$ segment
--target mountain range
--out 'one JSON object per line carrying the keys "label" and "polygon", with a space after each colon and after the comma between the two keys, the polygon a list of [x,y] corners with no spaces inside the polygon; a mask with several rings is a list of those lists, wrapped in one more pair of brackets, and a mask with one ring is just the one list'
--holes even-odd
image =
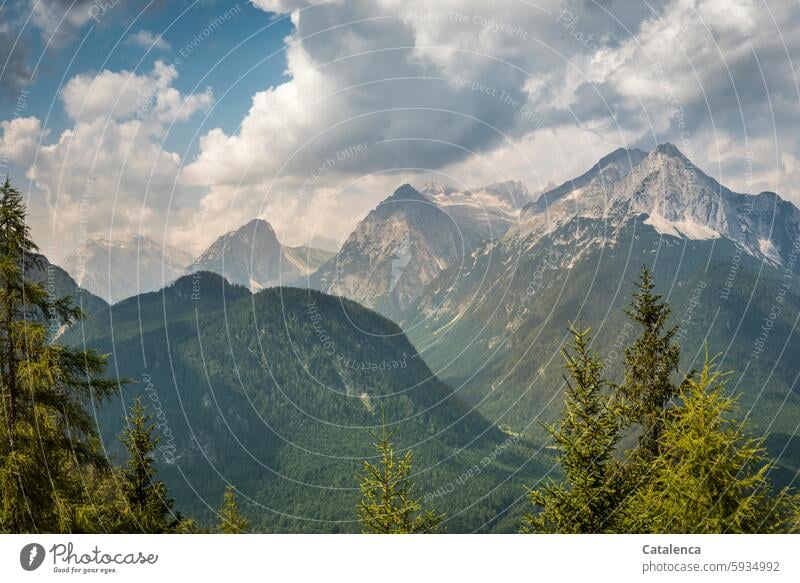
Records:
{"label": "mountain range", "polygon": [[[769,430],[769,443],[781,457],[777,471],[787,480],[800,465],[795,434],[800,412],[800,396],[793,357],[800,349],[789,315],[800,313],[800,291],[791,284],[798,271],[800,251],[800,210],[774,193],[746,194],[733,192],[702,171],[672,144],[662,144],[653,150],[619,149],[609,154],[583,174],[532,199],[521,187],[495,237],[464,228],[477,213],[448,211],[448,205],[468,199],[480,210],[480,200],[445,186],[427,185],[418,191],[405,184],[368,215],[345,242],[337,255],[310,278],[311,284],[374,308],[399,323],[434,372],[493,423],[541,436],[539,422],[553,420],[561,411],[562,372],[559,351],[564,345],[566,323],[579,319],[594,327],[596,348],[604,354],[609,377],[619,380],[622,348],[636,333],[624,314],[639,270],[646,265],[655,272],[659,290],[671,302],[680,333],[685,370],[700,365],[705,345],[720,352],[719,365],[737,370],[735,387],[743,393],[742,402],[759,430]],[[485,215],[498,216],[496,202],[489,200]]]}
{"label": "mountain range", "polygon": [[[697,368],[709,350],[721,368],[734,370],[729,380],[750,423],[778,462],[770,474],[779,485],[791,483],[800,468],[800,398],[796,362],[800,341],[794,332],[800,310],[800,292],[796,284],[800,251],[800,210],[774,193],[734,193],[698,168],[672,144],[662,144],[650,152],[625,148],[610,153],[580,176],[534,197],[518,182],[467,190],[438,184],[400,186],[361,221],[335,254],[282,246],[268,223],[257,220],[220,238],[184,270],[191,272],[158,291],[121,301],[66,333],[65,338],[112,354],[116,373],[137,380],[124,399],[142,393],[162,411],[171,437],[160,467],[181,505],[202,518],[210,518],[205,501],[218,493],[225,478],[235,483],[259,521],[258,530],[324,532],[353,530],[354,475],[370,450],[368,431],[384,414],[402,448],[416,449],[415,477],[424,492],[445,492],[433,505],[448,512],[449,532],[511,531],[525,506],[523,485],[533,486],[552,467],[542,423],[556,419],[563,409],[563,369],[560,351],[568,341],[567,323],[579,320],[593,329],[593,342],[611,382],[621,381],[623,353],[639,332],[624,313],[642,265],[654,271],[658,291],[669,301],[682,350],[681,370]],[[102,408],[98,417],[104,442],[112,448],[123,417],[123,399]],[[464,479],[465,467],[482,470]]]}
{"label": "mountain range", "polygon": [[459,190],[452,187],[430,183],[418,191],[409,184],[403,185],[382,202],[361,221],[334,257],[310,277],[310,285],[326,292],[347,297],[389,316],[394,316],[416,302],[423,289],[445,270],[468,263],[472,254],[486,243],[504,235],[517,218],[521,207],[530,202],[530,195],[523,184],[516,182],[507,182],[471,190]]}
{"label": "mountain range", "polygon": [[137,294],[160,289],[184,273],[192,258],[190,254],[142,235],[132,235],[112,240],[100,238],[90,238],[61,261],[61,265],[75,280],[82,287],[109,303],[113,303]]}
{"label": "mountain range", "polygon": [[[224,275],[231,283],[247,286],[254,290],[297,282],[307,276],[331,257],[333,252],[306,246],[288,247],[280,243],[271,225],[264,220],[254,219],[245,225],[218,238],[196,258],[186,252],[143,235],[133,235],[115,239],[91,238],[61,261],[64,270],[71,274],[78,285],[109,303],[114,303],[139,294],[159,290],[183,275],[204,270]],[[324,245],[335,247],[333,240],[317,238]]]}

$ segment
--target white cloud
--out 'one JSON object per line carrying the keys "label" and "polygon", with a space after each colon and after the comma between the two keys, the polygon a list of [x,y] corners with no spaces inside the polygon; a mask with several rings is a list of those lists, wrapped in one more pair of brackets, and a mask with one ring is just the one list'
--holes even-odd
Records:
{"label": "white cloud", "polygon": [[40,141],[47,136],[48,130],[43,133],[40,120],[35,117],[22,117],[11,120],[0,122],[0,129],[2,129],[2,137],[0,137],[0,159],[25,167],[29,166],[32,162]]}
{"label": "white cloud", "polygon": [[[96,157],[109,163],[104,171],[118,178],[130,155],[141,161],[140,172],[152,166],[164,186],[178,176],[178,193],[203,189],[202,203],[171,209],[173,241],[195,248],[256,215],[269,219],[284,238],[297,243],[321,227],[335,236],[402,182],[442,174],[472,185],[521,178],[533,190],[574,176],[613,148],[623,146],[649,147],[667,140],[677,143],[702,167],[733,187],[742,185],[743,156],[756,155],[745,184],[800,198],[800,192],[784,179],[796,175],[799,138],[793,130],[799,107],[795,72],[786,56],[800,52],[800,4],[759,5],[753,0],[654,0],[638,8],[623,0],[594,3],[552,0],[538,2],[466,0],[354,0],[319,3],[303,0],[253,0],[264,11],[290,14],[295,28],[286,41],[287,81],[256,93],[237,130],[212,129],[199,139],[199,155],[183,170],[175,156],[154,151],[169,125],[210,107],[212,94],[182,95],[173,87],[177,71],[161,62],[146,74],[112,70],[73,78],[61,93],[65,107],[76,123],[75,132],[54,144],[54,168],[65,163],[73,150],[105,144]],[[121,192],[141,192],[149,187],[126,176]],[[128,41],[158,44],[162,40],[142,30]],[[106,135],[92,133],[98,118],[112,122]],[[43,176],[36,178],[55,192],[61,185]],[[154,216],[163,209],[148,201]]]}
{"label": "white cloud", "polygon": [[138,74],[127,71],[114,72],[105,70],[95,75],[83,74],[73,77],[61,91],[61,98],[68,114],[73,120],[103,118],[118,120],[134,117],[138,119],[152,119],[161,124],[169,124],[175,121],[184,121],[197,112],[208,109],[214,100],[210,88],[203,93],[183,96],[171,86],[178,75],[176,68],[172,65],[167,65],[157,60],[149,74]]}
{"label": "white cloud", "polygon": [[41,29],[43,38],[47,42],[57,47],[72,39],[76,32],[92,19],[92,8],[95,4],[95,0],[30,0],[30,14],[32,22]]}
{"label": "white cloud", "polygon": [[126,39],[125,43],[139,47],[148,50],[154,49],[167,51],[171,49],[170,43],[164,39],[161,35],[157,35],[147,30],[143,29],[136,33],[129,35]]}
{"label": "white cloud", "polygon": [[[208,109],[214,100],[211,91],[184,96],[171,86],[178,75],[174,68],[158,62],[148,74],[103,71],[94,76],[80,75],[71,79],[60,94],[66,110],[75,125],[61,134],[56,141],[40,147],[28,175],[43,198],[37,204],[49,211],[48,221],[39,221],[35,234],[46,250],[49,240],[59,240],[58,252],[65,255],[85,237],[94,236],[125,235],[138,232],[158,238],[164,234],[170,212],[180,212],[180,207],[192,193],[176,184],[181,168],[180,156],[163,148],[163,142],[172,123],[187,120],[191,115]],[[34,133],[40,121],[27,121],[28,134]],[[26,150],[21,143],[17,150]]]}

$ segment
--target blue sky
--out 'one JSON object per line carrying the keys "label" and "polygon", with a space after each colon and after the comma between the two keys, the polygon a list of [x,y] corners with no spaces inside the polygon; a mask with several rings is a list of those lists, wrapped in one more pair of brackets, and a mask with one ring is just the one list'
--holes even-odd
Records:
{"label": "blue sky", "polygon": [[466,188],[519,179],[534,193],[575,177],[617,147],[651,148],[670,141],[707,173],[738,192],[772,191],[800,203],[800,136],[795,129],[800,107],[800,3],[753,0],[652,0],[647,2],[564,0],[348,0],[344,1],[274,0],[229,1],[0,0],[0,112],[0,165],[27,194],[34,237],[56,253],[66,253],[88,238],[143,234],[198,253],[217,236],[258,216],[269,221],[286,244],[304,244],[315,236],[342,239],[366,213],[402,183],[435,180]]}
{"label": "blue sky", "polygon": [[[164,147],[194,155],[197,145],[191,143],[194,134],[202,132],[205,127],[221,127],[229,132],[234,132],[250,105],[252,96],[256,91],[285,82],[286,60],[283,39],[293,30],[289,17],[265,13],[246,1],[232,2],[206,0],[162,2],[160,6],[140,11],[116,7],[103,16],[88,20],[83,27],[63,40],[49,46],[47,32],[30,23],[22,29],[21,41],[28,49],[27,61],[31,70],[36,69],[35,82],[24,87],[28,91],[26,115],[34,114],[48,120],[46,125],[55,135],[72,125],[57,97],[64,83],[76,74],[104,70],[148,71],[158,58],[167,63],[176,63],[179,76],[174,85],[179,91],[188,93],[210,86],[218,96],[224,96],[224,106],[214,107],[203,124],[192,127],[176,126],[170,132]],[[170,48],[147,47],[135,44],[131,38],[142,31],[160,35]],[[0,95],[6,115],[0,115],[0,119],[11,117],[16,101],[14,93],[7,91]],[[231,17],[200,42],[195,39],[215,19],[223,16],[228,10]],[[21,1],[16,8],[3,7],[13,18],[23,21],[30,15]],[[181,57],[181,50],[190,52],[186,58]],[[88,2],[87,10],[96,5]]]}

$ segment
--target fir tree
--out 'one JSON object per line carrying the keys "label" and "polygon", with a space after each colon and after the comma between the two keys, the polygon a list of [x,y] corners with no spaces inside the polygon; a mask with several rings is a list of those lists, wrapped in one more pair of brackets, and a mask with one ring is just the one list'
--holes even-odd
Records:
{"label": "fir tree", "polygon": [[559,423],[547,427],[555,442],[563,477],[561,482],[550,481],[540,489],[529,492],[529,498],[537,511],[524,516],[523,533],[590,533],[613,532],[615,512],[622,499],[621,476],[614,452],[620,436],[620,417],[618,407],[607,394],[602,362],[589,352],[590,330],[570,327],[573,338],[572,348],[561,351],[565,360],[566,377],[565,411]]}
{"label": "fir tree", "polygon": [[642,326],[641,333],[632,346],[625,349],[624,362],[624,380],[618,389],[627,402],[627,415],[630,421],[641,425],[640,447],[638,453],[646,457],[656,456],[659,452],[659,440],[663,425],[664,412],[679,389],[673,381],[673,376],[678,370],[680,355],[680,346],[673,340],[678,328],[667,326],[671,311],[667,303],[662,300],[662,296],[654,293],[653,276],[647,268],[643,267],[630,310],[626,312],[630,318]]}
{"label": "fir tree", "polygon": [[669,533],[756,533],[785,532],[798,529],[796,518],[800,509],[800,498],[791,495],[785,490],[772,495],[768,475],[773,464],[767,459],[762,440],[746,436],[741,421],[734,418],[735,400],[726,394],[723,376],[707,359],[698,379],[689,379],[679,393],[680,404],[668,412],[660,439],[660,455],[650,462],[649,479],[627,502],[624,513],[628,530],[636,532]]}
{"label": "fir tree", "polygon": [[421,502],[416,496],[416,487],[410,477],[414,453],[408,449],[402,458],[396,458],[391,440],[392,434],[387,431],[384,421],[380,434],[373,433],[374,444],[381,461],[376,465],[364,460],[363,466],[364,472],[360,480],[362,499],[357,505],[357,512],[364,533],[373,534],[398,534],[431,533],[437,532],[445,516],[432,510],[424,510]]}
{"label": "fir tree", "polygon": [[225,490],[223,503],[218,513],[219,517],[219,522],[218,529],[220,533],[229,534],[242,534],[247,532],[250,528],[250,524],[241,514],[239,510],[237,498],[235,490],[229,484]]}
{"label": "fir tree", "polygon": [[146,413],[139,397],[136,397],[127,418],[127,426],[121,434],[121,439],[128,452],[128,461],[121,473],[121,489],[123,497],[124,529],[149,533],[161,533],[173,531],[179,524],[181,518],[172,511],[174,501],[169,498],[166,486],[163,481],[158,480],[153,453],[158,446],[159,438],[153,436],[154,426],[151,422],[152,417]]}
{"label": "fir tree", "polygon": [[51,299],[42,284],[27,280],[27,271],[43,267],[43,261],[26,225],[26,210],[21,195],[6,178],[0,192],[0,531],[16,533],[33,532],[71,532],[91,529],[92,525],[83,524],[86,495],[82,475],[107,468],[106,460],[98,453],[94,423],[84,407],[91,399],[104,399],[116,389],[118,383],[100,377],[105,365],[105,358],[95,352],[74,349],[54,343],[51,331],[68,326],[83,316],[81,310],[72,306],[69,298]]}

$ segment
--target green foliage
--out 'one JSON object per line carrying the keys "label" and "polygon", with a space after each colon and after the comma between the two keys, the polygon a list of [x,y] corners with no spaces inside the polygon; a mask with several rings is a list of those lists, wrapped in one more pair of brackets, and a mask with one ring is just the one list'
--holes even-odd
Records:
{"label": "green foliage", "polygon": [[437,532],[445,516],[432,510],[424,510],[420,499],[416,498],[416,488],[410,477],[414,453],[410,449],[400,458],[396,457],[391,439],[392,435],[383,423],[380,434],[373,434],[374,444],[380,459],[377,465],[365,460],[363,464],[363,474],[359,481],[362,499],[357,506],[357,512],[364,534],[399,534],[432,533]]}
{"label": "green foliage", "polygon": [[219,523],[218,528],[219,532],[226,534],[240,534],[247,533],[250,528],[250,524],[241,514],[239,510],[237,498],[235,490],[229,484],[225,490],[223,503],[218,513],[219,517]]}
{"label": "green foliage", "polygon": [[0,393],[2,404],[0,411],[0,532],[74,532],[92,528],[86,522],[85,476],[106,469],[107,465],[97,448],[93,419],[87,413],[85,405],[92,399],[103,399],[113,392],[118,383],[101,377],[106,358],[91,350],[86,351],[53,343],[52,331],[68,326],[83,316],[80,309],[73,307],[69,298],[51,299],[43,285],[25,278],[26,270],[41,268],[42,262],[25,221],[26,211],[21,195],[6,179],[0,190]]}
{"label": "green foliage", "polygon": [[563,478],[560,482],[551,480],[540,489],[531,491],[528,498],[537,510],[525,516],[523,532],[580,533],[613,532],[615,527],[614,514],[621,500],[621,474],[619,465],[613,454],[620,437],[621,421],[619,407],[607,394],[601,359],[589,352],[590,330],[570,326],[569,330],[573,337],[571,348],[562,351],[567,372],[564,413],[560,423],[546,427],[554,439]]}
{"label": "green foliage", "polygon": [[630,421],[641,424],[640,453],[646,456],[656,456],[659,452],[660,435],[663,430],[663,413],[679,389],[671,379],[678,369],[680,358],[680,347],[673,339],[678,330],[677,326],[668,326],[671,310],[661,296],[653,292],[655,286],[651,272],[643,267],[631,307],[627,315],[641,326],[641,334],[630,347],[626,348],[624,359],[624,379],[618,390],[627,402]]}
{"label": "green foliage", "polygon": [[653,459],[648,469],[648,478],[628,501],[623,512],[628,530],[635,532],[662,533],[756,533],[785,532],[798,528],[792,521],[800,509],[800,499],[784,489],[773,496],[768,478],[772,463],[768,460],[761,440],[746,436],[741,421],[734,417],[735,401],[727,395],[723,376],[707,359],[698,379],[690,379],[681,390],[679,396],[680,404],[664,416],[663,432],[660,437],[660,455]]}
{"label": "green foliage", "polygon": [[[573,355],[565,352],[568,374],[565,412],[559,424],[549,428],[559,452],[558,460],[565,479],[560,483],[551,481],[543,488],[529,494],[536,511],[526,516],[522,532],[766,533],[799,531],[800,497],[787,489],[773,493],[769,475],[775,466],[764,449],[764,440],[746,436],[744,424],[735,418],[736,401],[726,393],[724,377],[707,358],[700,374],[690,374],[678,388],[671,384],[671,374],[676,370],[681,348],[672,339],[677,329],[667,327],[670,307],[651,291],[655,288],[648,270],[643,271],[629,316],[644,327],[643,333],[625,353],[625,380],[611,397],[603,395],[602,363],[588,352],[588,331],[573,330]],[[642,424],[645,433],[636,447],[619,453],[620,430],[633,420]]]}
{"label": "green foliage", "polygon": [[175,530],[180,521],[180,517],[175,515],[172,509],[174,502],[169,496],[164,482],[156,479],[157,471],[154,464],[153,454],[158,445],[159,438],[153,436],[154,425],[151,421],[152,417],[146,413],[140,398],[136,397],[132,406],[130,414],[127,419],[128,426],[121,435],[121,440],[128,452],[128,460],[126,466],[120,471],[120,488],[123,500],[121,521],[129,532],[163,533]]}
{"label": "green foliage", "polygon": [[[211,273],[184,277],[162,291],[142,295],[113,305],[113,343],[110,323],[98,317],[67,333],[69,341],[115,352],[115,363],[121,375],[140,376],[145,365],[152,391],[143,382],[129,388],[157,407],[161,441],[156,467],[182,511],[195,518],[202,527],[216,529],[218,518],[202,499],[219,499],[226,485],[209,467],[206,454],[224,477],[261,506],[279,511],[249,514],[253,532],[358,532],[360,528],[352,513],[360,497],[352,479],[362,468],[359,460],[373,455],[372,443],[363,428],[379,425],[381,407],[394,430],[394,443],[418,443],[414,455],[415,483],[424,497],[442,491],[435,501],[438,510],[453,514],[446,524],[451,532],[514,530],[524,509],[516,502],[521,486],[544,473],[550,462],[525,438],[511,438],[465,406],[449,387],[440,382],[394,323],[353,302],[317,292],[293,288],[270,288],[253,295]],[[121,429],[122,403],[118,399],[105,405],[99,415],[101,433],[113,455],[122,455],[115,437]],[[458,477],[477,464],[482,472],[460,483]],[[169,445],[174,445],[175,464],[163,459]],[[369,368],[382,363],[400,363],[396,368]]]}

